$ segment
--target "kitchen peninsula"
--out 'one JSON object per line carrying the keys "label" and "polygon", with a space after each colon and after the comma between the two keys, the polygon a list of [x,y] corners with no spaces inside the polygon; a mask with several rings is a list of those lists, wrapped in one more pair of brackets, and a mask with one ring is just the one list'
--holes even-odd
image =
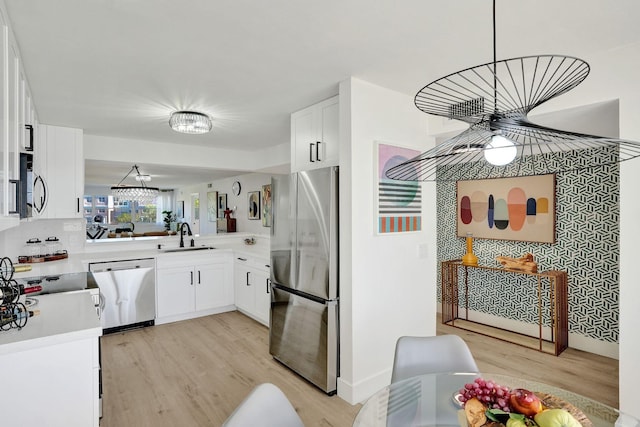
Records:
{"label": "kitchen peninsula", "polygon": [[38,303],[34,308],[40,310],[40,314],[29,319],[24,328],[0,332],[0,365],[4,367],[2,382],[6,391],[1,399],[3,407],[12,409],[3,411],[3,422],[7,425],[59,425],[84,427],[99,425],[99,338],[103,332],[89,292],[79,291],[36,296]]}

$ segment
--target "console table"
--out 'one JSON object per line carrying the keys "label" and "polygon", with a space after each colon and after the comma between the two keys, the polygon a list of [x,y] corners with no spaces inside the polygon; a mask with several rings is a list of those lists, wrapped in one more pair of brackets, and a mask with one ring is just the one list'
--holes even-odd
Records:
{"label": "console table", "polygon": [[[486,266],[471,266],[463,265],[461,260],[450,260],[441,262],[442,302],[442,323],[462,329],[468,330],[528,347],[547,353],[558,355],[568,347],[568,276],[566,271],[552,270],[539,273],[530,273]],[[470,286],[479,286],[469,281],[469,272],[474,269],[492,271],[498,274],[525,275],[532,283],[537,284],[537,301],[538,337],[533,337],[501,328],[469,320],[469,292]],[[543,298],[548,298],[549,302],[550,333],[551,339],[543,339]],[[460,306],[460,292],[464,292],[464,307]],[[548,282],[548,296],[542,289],[547,287]],[[464,314],[459,313],[464,308]]]}

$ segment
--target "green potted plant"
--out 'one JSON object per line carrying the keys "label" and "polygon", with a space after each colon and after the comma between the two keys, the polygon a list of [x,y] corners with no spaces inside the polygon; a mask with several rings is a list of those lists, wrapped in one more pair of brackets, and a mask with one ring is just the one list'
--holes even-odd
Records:
{"label": "green potted plant", "polygon": [[164,215],[163,221],[165,230],[170,231],[171,231],[171,224],[176,221],[177,218],[175,214],[174,215],[172,211],[168,211],[166,210],[161,213]]}

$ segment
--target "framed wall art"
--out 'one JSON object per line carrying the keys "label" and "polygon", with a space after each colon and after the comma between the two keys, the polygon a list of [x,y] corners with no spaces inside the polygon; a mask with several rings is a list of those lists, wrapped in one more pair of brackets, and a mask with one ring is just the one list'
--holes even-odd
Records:
{"label": "framed wall art", "polygon": [[260,219],[260,191],[254,191],[252,192],[248,192],[248,220],[256,220]]}
{"label": "framed wall art", "polygon": [[220,219],[224,218],[224,212],[227,208],[227,194],[225,193],[218,193],[217,200],[218,200],[217,205],[217,218],[221,218]]}
{"label": "framed wall art", "polygon": [[218,194],[215,190],[207,193],[207,211],[208,221],[213,222],[217,221],[217,212]]}
{"label": "framed wall art", "polygon": [[272,223],[272,210],[271,187],[271,183],[266,185],[262,186],[262,225],[265,227],[271,227]]}
{"label": "framed wall art", "polygon": [[417,156],[421,153],[416,150],[380,142],[375,142],[375,183],[374,187],[375,199],[374,216],[376,233],[380,235],[387,235],[397,233],[421,231],[422,207],[422,190],[420,182],[412,181],[398,181],[387,178],[385,174],[387,170],[407,160]]}
{"label": "framed wall art", "polygon": [[480,238],[549,243],[555,243],[555,174],[533,176],[462,181],[457,181],[457,237],[464,237],[471,232],[474,238]]}

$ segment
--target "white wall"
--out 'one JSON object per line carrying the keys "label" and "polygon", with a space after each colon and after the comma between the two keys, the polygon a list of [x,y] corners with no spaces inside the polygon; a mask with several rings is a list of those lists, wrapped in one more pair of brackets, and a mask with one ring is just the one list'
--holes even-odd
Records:
{"label": "white wall", "polygon": [[[640,357],[640,312],[637,305],[640,300],[640,287],[638,281],[638,251],[637,244],[640,240],[640,227],[637,222],[640,217],[640,205],[638,185],[640,181],[640,158],[621,163],[621,177],[620,206],[621,210],[620,229],[620,362],[619,370],[620,386],[620,409],[640,419],[640,408],[638,404],[637,386],[640,382],[640,370],[636,367]],[[596,75],[592,82],[593,90],[597,87],[605,91],[604,96],[620,98],[620,137],[640,142],[640,86],[638,82],[637,71],[640,66],[640,42],[604,54],[591,63],[594,69],[600,68],[604,71]]]}
{"label": "white wall", "polygon": [[[640,382],[640,372],[637,368],[637,363],[640,358],[640,312],[637,305],[640,300],[640,289],[638,278],[637,242],[640,242],[640,227],[637,222],[640,217],[640,203],[638,185],[640,181],[640,158],[621,163],[620,214],[620,295],[619,382],[620,410],[640,418],[640,408],[637,404],[637,386]],[[583,58],[591,65],[591,73],[583,83],[571,91],[549,103],[548,110],[585,105],[619,98],[620,106],[620,138],[640,142],[640,84],[636,73],[640,66],[640,42]]]}
{"label": "white wall", "polygon": [[383,141],[424,151],[434,144],[427,138],[427,121],[425,115],[415,108],[411,97],[355,79],[350,79],[340,83],[340,229],[341,234],[340,309],[341,359],[338,395],[351,403],[358,403],[389,383],[396,339],[403,335],[435,335],[436,297],[436,282],[435,185],[430,183],[423,184],[423,232],[381,236],[374,234],[374,192],[375,188],[374,141]]}
{"label": "white wall", "polygon": [[212,169],[246,171],[250,172],[263,170],[290,163],[290,145],[288,141],[277,146],[262,150],[256,150],[251,152],[220,149],[219,148],[177,144],[101,136],[85,134],[83,139],[84,145],[84,158],[95,160],[121,162],[168,165]]}
{"label": "white wall", "polygon": [[[216,223],[208,221],[207,214],[207,192],[214,191],[227,194],[227,206],[232,209],[236,208],[232,216],[236,221],[236,231],[244,233],[252,233],[260,235],[270,234],[270,228],[262,226],[262,220],[248,220],[248,192],[257,191],[262,191],[262,185],[270,184],[271,178],[271,174],[251,173],[243,175],[212,181],[208,183],[204,183],[194,186],[178,188],[175,193],[177,201],[185,200],[185,221],[189,221],[192,215],[189,206],[191,193],[198,193],[200,197],[200,235],[216,234]],[[241,192],[237,197],[232,193],[231,188],[234,181],[239,181],[241,184]]]}

